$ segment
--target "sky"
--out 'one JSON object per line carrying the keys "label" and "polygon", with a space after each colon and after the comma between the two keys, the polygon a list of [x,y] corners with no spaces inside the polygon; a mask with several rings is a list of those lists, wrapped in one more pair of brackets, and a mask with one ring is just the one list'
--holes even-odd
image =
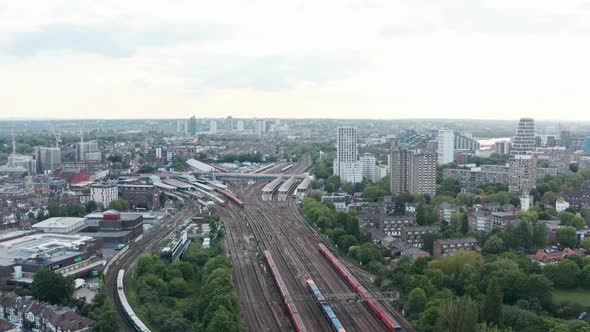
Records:
{"label": "sky", "polygon": [[514,119],[525,116],[554,120],[590,120],[590,1],[520,0],[353,0],[281,0],[217,0],[213,1],[155,0],[66,0],[0,0],[0,118],[184,118],[193,115],[200,117],[354,118],[394,119],[399,118],[451,118]]}

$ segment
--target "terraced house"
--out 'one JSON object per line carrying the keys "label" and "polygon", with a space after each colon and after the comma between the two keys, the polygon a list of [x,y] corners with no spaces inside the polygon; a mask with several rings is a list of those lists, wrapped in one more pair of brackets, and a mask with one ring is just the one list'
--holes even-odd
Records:
{"label": "terraced house", "polygon": [[31,296],[23,297],[18,296],[11,292],[0,292],[0,320],[10,324],[17,328],[25,328],[32,331],[71,332],[87,332],[92,331],[95,322],[88,318],[79,315],[73,308],[59,306],[35,301]]}

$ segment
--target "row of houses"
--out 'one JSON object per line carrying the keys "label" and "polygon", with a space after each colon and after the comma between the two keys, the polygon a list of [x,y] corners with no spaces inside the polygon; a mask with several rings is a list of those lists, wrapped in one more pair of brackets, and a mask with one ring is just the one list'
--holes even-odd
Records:
{"label": "row of houses", "polygon": [[94,321],[77,313],[75,309],[36,301],[30,296],[24,297],[18,296],[11,292],[0,292],[0,321],[4,322],[4,330],[8,330],[12,327],[19,329],[26,328],[35,332],[39,331],[66,332],[80,332],[93,331]]}

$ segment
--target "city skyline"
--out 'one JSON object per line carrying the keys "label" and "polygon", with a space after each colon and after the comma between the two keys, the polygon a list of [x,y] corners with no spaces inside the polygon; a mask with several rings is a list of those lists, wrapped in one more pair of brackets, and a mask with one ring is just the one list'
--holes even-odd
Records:
{"label": "city skyline", "polygon": [[[12,114],[26,118],[181,118],[193,113],[202,117],[324,118],[454,118],[515,119],[522,116],[558,120],[563,119],[590,120],[586,107],[590,101],[589,68],[585,65],[590,49],[586,44],[590,11],[583,1],[562,2],[524,1],[446,1],[430,4],[407,1],[338,2],[332,1],[288,3],[280,6],[268,1],[248,5],[229,0],[217,3],[181,2],[172,7],[168,2],[155,1],[122,7],[110,1],[77,6],[68,1],[41,4],[24,1],[3,6],[0,16],[3,28],[0,34],[1,106],[0,119]],[[28,13],[31,7],[37,8],[35,16]]]}

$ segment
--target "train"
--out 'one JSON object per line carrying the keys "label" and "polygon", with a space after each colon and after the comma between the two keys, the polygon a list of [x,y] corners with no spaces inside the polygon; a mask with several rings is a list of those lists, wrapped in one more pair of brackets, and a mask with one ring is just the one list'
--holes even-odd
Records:
{"label": "train", "polygon": [[292,165],[289,165],[285,167],[280,170],[280,173],[283,173],[287,171],[293,167],[294,165],[295,164],[290,164]]}
{"label": "train", "polygon": [[330,323],[334,332],[346,332],[342,324],[336,315],[331,307],[325,299],[323,295],[313,280],[314,279],[309,278],[306,282],[316,301],[318,301],[320,307],[322,311]]}
{"label": "train", "polygon": [[264,171],[269,169],[275,165],[275,163],[270,163],[272,164],[269,164],[265,166],[259,168],[251,172],[251,173],[255,174],[260,173]]}
{"label": "train", "polygon": [[126,296],[124,292],[123,282],[125,270],[121,269],[118,273],[117,278],[117,289],[118,299],[124,310],[128,320],[136,331],[143,332],[152,332],[137,316],[129,304],[127,300]]}
{"label": "train", "polygon": [[271,272],[274,280],[278,287],[290,317],[295,327],[295,331],[300,332],[306,332],[307,330],[303,323],[301,316],[292,300],[290,295],[274,261],[269,251],[268,250],[264,250],[263,254]]}
{"label": "train", "polygon": [[403,331],[398,321],[392,317],[381,308],[379,304],[369,298],[369,293],[367,289],[358,282],[358,281],[347,268],[338,261],[338,260],[323,243],[319,243],[319,249],[323,256],[324,255],[343,277],[360,296],[381,321],[383,322],[389,331],[394,332]]}
{"label": "train", "polygon": [[214,188],[215,191],[224,196],[229,200],[241,207],[244,207],[244,203],[239,199],[232,194],[228,192],[218,188]]}

